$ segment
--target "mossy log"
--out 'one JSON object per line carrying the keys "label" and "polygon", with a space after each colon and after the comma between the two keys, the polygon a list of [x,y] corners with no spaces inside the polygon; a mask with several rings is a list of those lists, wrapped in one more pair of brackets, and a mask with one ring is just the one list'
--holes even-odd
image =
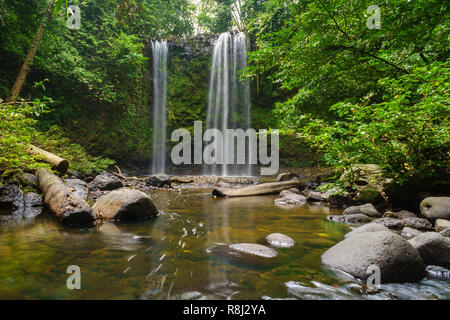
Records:
{"label": "mossy log", "polygon": [[28,145],[27,152],[33,155],[38,155],[42,161],[52,165],[56,170],[62,174],[65,174],[67,171],[69,166],[69,162],[66,160],[54,154],[44,150],[32,145]]}
{"label": "mossy log", "polygon": [[44,196],[44,200],[46,205],[51,211],[63,224],[70,225],[82,225],[91,224],[95,221],[95,216],[92,209],[87,202],[79,197],[66,186],[61,179],[46,169],[41,168],[36,171],[39,182],[39,186]]}
{"label": "mossy log", "polygon": [[237,197],[258,196],[263,195],[276,194],[282,191],[295,187],[301,187],[302,183],[299,179],[293,179],[293,180],[282,182],[266,183],[247,187],[239,189],[214,189],[212,193],[213,197],[220,197],[224,198],[233,197]]}

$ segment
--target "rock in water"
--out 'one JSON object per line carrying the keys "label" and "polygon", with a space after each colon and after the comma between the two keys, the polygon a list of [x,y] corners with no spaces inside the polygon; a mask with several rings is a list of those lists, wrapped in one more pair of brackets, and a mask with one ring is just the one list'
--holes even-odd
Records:
{"label": "rock in water", "polygon": [[113,190],[124,187],[123,186],[123,185],[119,178],[107,172],[103,172],[102,174],[96,176],[94,180],[93,181],[89,183],[89,189],[93,191],[104,190]]}
{"label": "rock in water", "polygon": [[2,214],[9,215],[22,215],[25,206],[24,199],[24,195],[22,191],[18,186],[14,184],[0,186],[0,209]]}
{"label": "rock in water", "polygon": [[450,220],[450,197],[430,197],[425,199],[420,203],[420,210],[422,215],[431,220],[441,219],[445,219]]}
{"label": "rock in water", "polygon": [[303,195],[292,193],[285,193],[285,195],[281,198],[275,200],[275,204],[282,205],[304,205],[306,202],[306,197],[303,196]]}
{"label": "rock in water", "polygon": [[450,278],[450,270],[439,266],[430,265],[426,267],[426,271],[433,276],[443,278]]}
{"label": "rock in water", "polygon": [[369,232],[376,232],[385,231],[389,232],[390,230],[382,225],[376,224],[372,224],[370,223],[357,228],[346,234],[345,237],[346,238],[359,234]]}
{"label": "rock in water", "polygon": [[326,218],[329,220],[335,222],[340,222],[350,224],[354,224],[367,223],[372,221],[371,218],[363,214],[353,214],[349,215],[331,215]]}
{"label": "rock in water", "polygon": [[86,200],[88,195],[88,187],[87,183],[79,179],[66,179],[65,182],[66,186],[72,191],[79,197],[84,200]]}
{"label": "rock in water", "polygon": [[158,188],[163,188],[167,187],[170,188],[171,186],[171,180],[169,176],[168,175],[160,174],[162,175],[157,175],[149,177],[146,182],[147,187],[148,186],[152,186]]}
{"label": "rock in water", "polygon": [[350,207],[344,210],[343,214],[345,215],[362,214],[363,214],[370,217],[381,217],[382,215],[381,213],[377,211],[375,207],[371,204],[370,203],[362,205]]}
{"label": "rock in water", "polygon": [[347,238],[326,251],[321,258],[323,264],[332,268],[336,268],[364,281],[374,273],[368,271],[369,266],[374,265],[378,266],[381,271],[381,283],[398,282],[408,282],[421,280],[425,274],[425,270],[423,262],[417,250],[404,239],[398,235],[392,232],[380,231],[382,232],[370,232],[358,234]]}
{"label": "rock in water", "polygon": [[232,244],[228,246],[232,249],[239,252],[264,258],[273,258],[277,256],[278,252],[273,249],[263,245],[257,244],[244,243],[240,244]]}
{"label": "rock in water", "polygon": [[99,198],[93,207],[94,212],[97,218],[105,220],[113,220],[117,221],[121,220],[132,221],[147,219],[157,215],[158,211],[154,204],[148,195],[140,191],[126,188],[122,188],[111,192]]}
{"label": "rock in water", "polygon": [[426,265],[434,265],[441,266],[446,268],[450,268],[450,239],[438,233],[434,232],[427,232],[412,238],[409,242],[413,247],[417,249],[421,256]]}
{"label": "rock in water", "polygon": [[294,173],[281,173],[283,174],[279,174],[276,179],[276,182],[280,182],[289,181],[295,178],[298,178],[298,175]]}
{"label": "rock in water", "polygon": [[265,239],[271,246],[281,248],[288,248],[294,246],[295,242],[293,239],[285,235],[278,233],[268,235]]}

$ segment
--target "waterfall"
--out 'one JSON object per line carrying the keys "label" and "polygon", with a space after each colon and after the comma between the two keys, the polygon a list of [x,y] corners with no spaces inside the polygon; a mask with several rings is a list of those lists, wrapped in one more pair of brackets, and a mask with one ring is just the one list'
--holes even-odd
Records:
{"label": "waterfall", "polygon": [[[224,134],[223,145],[223,152],[224,158],[227,154],[226,129],[242,129],[245,131],[251,127],[251,110],[249,81],[239,81],[239,71],[247,65],[247,41],[244,33],[222,33],[215,44],[210,78],[207,123],[208,129],[218,129]],[[206,167],[204,173],[212,175],[251,175],[251,167],[247,158],[247,165],[242,166],[230,165],[219,165],[217,164]]]}
{"label": "waterfall", "polygon": [[167,131],[166,118],[167,112],[166,107],[167,85],[167,68],[168,46],[167,41],[152,41],[153,63],[153,143],[152,166],[152,174],[158,174],[165,173],[166,165],[166,145]]}

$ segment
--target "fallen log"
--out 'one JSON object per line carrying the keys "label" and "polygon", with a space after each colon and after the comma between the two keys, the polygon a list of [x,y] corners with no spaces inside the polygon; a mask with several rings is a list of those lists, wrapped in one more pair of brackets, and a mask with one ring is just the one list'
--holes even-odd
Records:
{"label": "fallen log", "polygon": [[247,187],[239,189],[214,189],[212,193],[213,197],[220,197],[224,198],[233,197],[239,197],[254,196],[274,194],[281,192],[281,191],[295,187],[300,187],[302,183],[299,179],[293,179],[293,180],[282,182],[266,183]]}
{"label": "fallen log", "polygon": [[79,197],[66,186],[61,179],[46,169],[42,168],[37,170],[37,174],[39,182],[39,186],[44,195],[44,201],[46,205],[51,211],[63,224],[72,225],[82,225],[91,224],[95,221],[95,216],[92,209],[87,202]]}
{"label": "fallen log", "polygon": [[41,160],[54,166],[55,169],[62,174],[65,174],[67,171],[69,166],[69,162],[66,160],[54,154],[44,150],[32,145],[29,145],[28,149],[27,147],[27,152],[33,155],[38,155],[41,159]]}

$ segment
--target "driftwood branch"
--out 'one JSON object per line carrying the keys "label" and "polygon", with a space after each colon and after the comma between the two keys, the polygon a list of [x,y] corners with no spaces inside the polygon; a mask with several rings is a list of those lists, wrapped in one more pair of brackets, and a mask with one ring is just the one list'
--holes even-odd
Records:
{"label": "driftwood branch", "polygon": [[281,192],[281,191],[295,187],[300,187],[302,183],[298,179],[294,179],[289,181],[284,182],[266,183],[239,189],[214,189],[212,193],[213,197],[220,197],[224,198],[233,197],[237,197],[256,196],[274,194]]}
{"label": "driftwood branch", "polygon": [[114,173],[114,171],[112,174],[124,180],[131,180],[142,181],[146,181],[148,178],[129,177],[124,176],[122,173],[121,169],[117,166],[114,167],[118,170],[118,173]]}
{"label": "driftwood branch", "polygon": [[55,169],[62,174],[65,174],[67,171],[69,166],[69,162],[66,160],[54,154],[44,150],[32,145],[31,145],[27,148],[27,152],[33,155],[38,155],[41,159],[41,160],[54,166]]}
{"label": "driftwood branch", "polygon": [[65,185],[61,179],[46,169],[41,168],[36,171],[39,182],[39,186],[44,196],[44,200],[46,205],[51,211],[63,224],[72,225],[82,225],[91,224],[95,221],[95,216],[91,208],[86,201],[80,198]]}

